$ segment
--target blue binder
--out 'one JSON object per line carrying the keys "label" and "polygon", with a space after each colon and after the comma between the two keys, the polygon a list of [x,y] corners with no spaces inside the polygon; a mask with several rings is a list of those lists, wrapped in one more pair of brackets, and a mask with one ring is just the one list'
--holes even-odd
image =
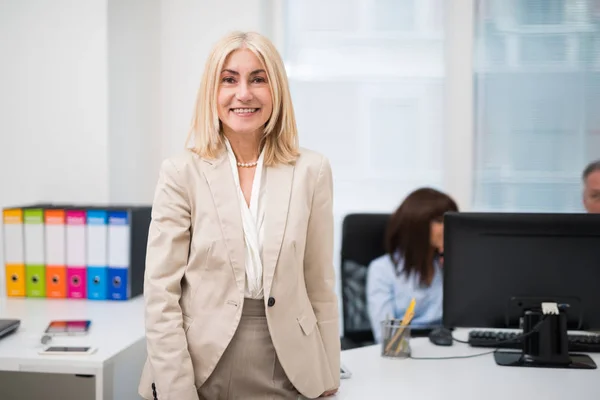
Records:
{"label": "blue binder", "polygon": [[88,299],[97,300],[104,300],[108,298],[108,214],[106,210],[86,210],[86,218],[87,260],[87,294]]}
{"label": "blue binder", "polygon": [[148,230],[151,218],[151,207],[145,206],[141,207],[128,207],[121,209],[113,208],[108,211],[108,298],[114,300],[126,300],[134,297],[142,293],[143,285]]}

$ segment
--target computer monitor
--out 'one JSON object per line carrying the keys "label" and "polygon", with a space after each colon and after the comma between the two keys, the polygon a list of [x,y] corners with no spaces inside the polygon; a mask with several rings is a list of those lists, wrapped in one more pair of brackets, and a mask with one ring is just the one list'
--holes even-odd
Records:
{"label": "computer monitor", "polygon": [[447,213],[444,218],[445,232],[443,318],[443,325],[450,328],[458,327],[489,328],[518,328],[523,312],[519,298],[533,299],[569,304],[567,329],[595,330],[600,328],[600,215],[584,214],[476,213]]}

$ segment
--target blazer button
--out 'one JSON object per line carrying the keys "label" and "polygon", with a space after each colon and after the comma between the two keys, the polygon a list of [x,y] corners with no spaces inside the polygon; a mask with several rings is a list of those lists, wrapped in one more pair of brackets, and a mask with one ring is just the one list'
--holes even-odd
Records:
{"label": "blazer button", "polygon": [[272,307],[275,303],[275,298],[273,297],[269,297],[268,302],[269,303],[267,303],[269,307]]}

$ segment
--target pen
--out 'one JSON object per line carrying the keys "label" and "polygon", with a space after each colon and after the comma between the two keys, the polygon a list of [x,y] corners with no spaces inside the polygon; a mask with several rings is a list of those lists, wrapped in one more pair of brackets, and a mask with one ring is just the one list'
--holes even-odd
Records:
{"label": "pen", "polygon": [[398,344],[396,350],[394,354],[397,355],[402,349],[405,342],[404,338],[406,335],[405,336],[406,331],[405,329],[412,319],[414,315],[414,312],[412,312],[406,316],[406,322],[403,321],[399,336]]}

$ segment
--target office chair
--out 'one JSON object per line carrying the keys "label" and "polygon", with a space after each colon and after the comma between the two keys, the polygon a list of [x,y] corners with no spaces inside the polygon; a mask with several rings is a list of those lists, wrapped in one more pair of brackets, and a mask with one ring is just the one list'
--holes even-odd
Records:
{"label": "office chair", "polygon": [[361,347],[374,343],[366,301],[366,285],[367,269],[371,261],[384,254],[384,239],[386,227],[391,214],[349,214],[344,218],[342,228],[341,259],[341,277],[342,291],[343,327],[342,349]]}

